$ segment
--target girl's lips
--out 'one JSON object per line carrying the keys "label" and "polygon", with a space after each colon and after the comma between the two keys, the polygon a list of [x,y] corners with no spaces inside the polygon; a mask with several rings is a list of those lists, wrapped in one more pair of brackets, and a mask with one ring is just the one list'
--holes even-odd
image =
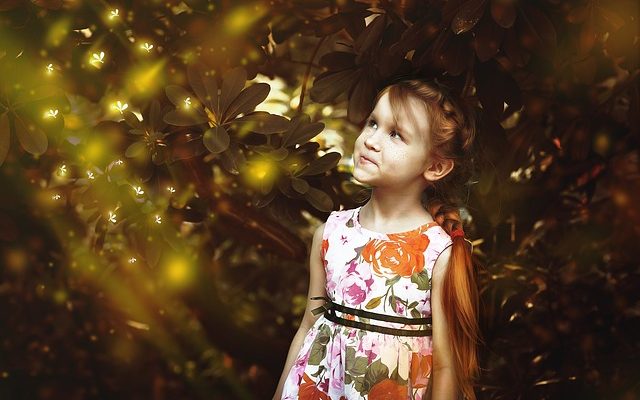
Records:
{"label": "girl's lips", "polygon": [[364,164],[368,163],[372,164],[377,165],[376,163],[363,156],[360,156],[360,162],[362,163],[366,163]]}

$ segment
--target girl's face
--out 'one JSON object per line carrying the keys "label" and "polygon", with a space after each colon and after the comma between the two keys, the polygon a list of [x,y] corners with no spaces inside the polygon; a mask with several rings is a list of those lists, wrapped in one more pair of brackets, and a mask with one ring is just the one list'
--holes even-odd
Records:
{"label": "girl's face", "polygon": [[427,118],[422,107],[418,107],[415,99],[411,99],[412,105],[408,112],[414,112],[414,117],[418,126],[412,125],[410,119],[399,116],[398,120],[399,126],[395,126],[387,92],[379,100],[366,122],[362,131],[356,140],[354,148],[354,168],[353,175],[359,182],[375,187],[394,187],[401,188],[418,181],[425,182],[424,173],[428,165],[429,131]]}

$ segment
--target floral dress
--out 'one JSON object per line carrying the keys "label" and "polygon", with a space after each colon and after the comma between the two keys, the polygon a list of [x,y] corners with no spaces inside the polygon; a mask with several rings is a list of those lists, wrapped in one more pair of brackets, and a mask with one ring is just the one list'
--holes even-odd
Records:
{"label": "floral dress", "polygon": [[[335,303],[376,313],[411,318],[431,317],[430,291],[432,271],[436,260],[441,251],[452,243],[451,238],[437,222],[431,222],[406,232],[387,234],[368,230],[360,225],[358,216],[361,207],[331,212],[325,225],[321,249],[326,275],[326,295]],[[399,399],[425,400],[430,389],[432,358],[432,336],[398,336],[350,327],[331,322],[322,314],[309,331],[285,382],[282,399],[330,399],[334,400],[357,399]],[[335,312],[344,318],[387,327],[403,329],[418,329],[413,325],[360,318],[351,314]]]}

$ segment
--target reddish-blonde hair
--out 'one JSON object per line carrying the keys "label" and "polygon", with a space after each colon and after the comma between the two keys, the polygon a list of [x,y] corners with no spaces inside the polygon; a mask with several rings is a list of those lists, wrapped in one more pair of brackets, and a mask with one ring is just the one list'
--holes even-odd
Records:
{"label": "reddish-blonde hair", "polygon": [[[476,133],[476,116],[474,110],[436,81],[432,82],[416,79],[408,79],[388,85],[377,94],[374,103],[375,105],[383,94],[388,93],[392,114],[397,121],[398,115],[408,117],[413,126],[418,126],[412,113],[416,104],[423,108],[429,122],[429,148],[425,150],[435,159],[450,159],[454,161],[454,169],[442,179],[429,183],[428,187],[424,190],[422,200],[424,206],[441,226],[449,233],[463,225],[458,206],[465,204],[461,199],[461,189],[466,188],[473,176],[473,164],[472,149]],[[445,317],[449,328],[451,347],[457,384],[465,398],[472,400],[476,399],[474,388],[479,377],[477,346],[481,341],[478,322],[479,306],[479,291],[477,285],[477,273],[473,263],[470,243],[467,239],[457,236],[453,240],[448,268],[445,272],[441,295]]]}

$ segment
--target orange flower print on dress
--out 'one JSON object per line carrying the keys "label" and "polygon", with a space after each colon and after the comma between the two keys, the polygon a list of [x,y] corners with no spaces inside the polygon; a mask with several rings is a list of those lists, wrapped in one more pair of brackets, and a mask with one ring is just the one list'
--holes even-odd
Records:
{"label": "orange flower print on dress", "polygon": [[299,389],[299,400],[331,400],[329,396],[325,393],[320,390],[308,375],[304,373]]}
{"label": "orange flower print on dress", "polygon": [[411,386],[414,388],[421,388],[426,387],[431,376],[432,362],[432,354],[424,355],[417,353],[412,353],[410,372],[411,380]]}
{"label": "orange flower print on dress", "polygon": [[321,254],[323,259],[324,259],[329,246],[329,242],[327,239],[323,239],[321,245]]}
{"label": "orange flower print on dress", "polygon": [[417,229],[406,233],[388,235],[389,240],[373,239],[367,242],[362,252],[362,258],[371,264],[375,274],[390,279],[398,276],[409,277],[415,273],[419,273],[424,269],[425,263],[424,253],[430,241],[427,235]]}
{"label": "orange flower print on dress", "polygon": [[391,379],[384,379],[373,386],[369,392],[368,397],[369,400],[407,400],[408,393],[406,385],[401,385],[395,381]]}

